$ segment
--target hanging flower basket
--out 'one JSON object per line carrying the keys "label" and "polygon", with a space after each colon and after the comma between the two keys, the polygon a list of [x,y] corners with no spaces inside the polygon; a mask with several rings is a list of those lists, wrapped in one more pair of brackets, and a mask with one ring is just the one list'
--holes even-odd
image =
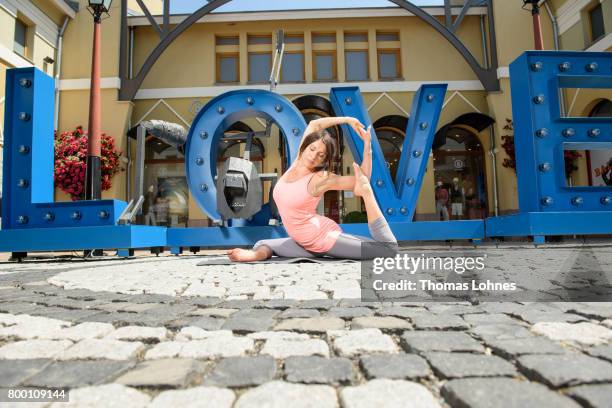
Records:
{"label": "hanging flower basket", "polygon": [[[54,178],[55,186],[70,195],[72,201],[84,199],[87,149],[87,133],[83,131],[82,127],[78,126],[73,132],[63,132],[58,135],[56,130],[54,143],[55,155]],[[114,139],[112,136],[102,133],[101,140],[101,171],[102,175],[101,186],[103,191],[111,188],[112,184],[111,179],[117,173],[124,170],[120,165],[121,152],[116,150]]]}

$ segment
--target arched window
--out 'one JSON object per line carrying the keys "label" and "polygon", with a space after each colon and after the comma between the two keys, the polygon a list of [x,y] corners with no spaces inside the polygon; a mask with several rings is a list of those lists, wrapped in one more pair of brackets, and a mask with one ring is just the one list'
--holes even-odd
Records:
{"label": "arched window", "polygon": [[373,126],[386,162],[386,164],[389,169],[392,179],[395,180],[397,170],[401,156],[401,153],[405,137],[405,133],[408,123],[408,118],[397,115],[389,115],[381,118],[374,122]]}

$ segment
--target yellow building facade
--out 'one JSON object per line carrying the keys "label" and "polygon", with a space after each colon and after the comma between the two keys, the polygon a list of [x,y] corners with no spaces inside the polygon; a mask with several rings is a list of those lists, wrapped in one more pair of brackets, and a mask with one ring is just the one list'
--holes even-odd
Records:
{"label": "yellow building facade", "polygon": [[[126,157],[136,158],[135,144],[126,134],[143,120],[159,119],[177,123],[188,129],[199,109],[215,96],[231,90],[248,88],[269,89],[268,78],[278,29],[285,34],[285,53],[280,81],[275,91],[295,103],[307,119],[333,114],[329,105],[329,89],[335,86],[359,86],[390,169],[397,165],[413,97],[421,83],[449,83],[438,127],[438,132],[419,197],[415,220],[441,219],[436,203],[436,182],[450,187],[457,178],[465,208],[454,219],[468,219],[515,212],[518,206],[515,171],[505,166],[504,136],[511,135],[506,119],[512,119],[508,65],[523,52],[534,48],[531,13],[521,9],[520,2],[494,0],[493,9],[500,90],[489,93],[457,50],[427,23],[402,9],[384,8],[216,13],[207,15],[176,38],[160,56],[131,101],[119,101],[120,78],[121,0],[115,0],[102,29],[102,130],[114,137]],[[58,131],[72,130],[79,125],[87,126],[93,19],[86,9],[87,2],[0,0],[0,95],[4,95],[4,77],[6,68],[34,65],[58,77]],[[612,0],[578,1],[549,0],[542,8],[542,24],[545,49],[612,51]],[[171,201],[169,224],[178,226],[208,225],[208,220],[188,194],[182,154],[150,136],[146,146],[144,188],[153,195],[170,189],[183,199]],[[129,72],[136,74],[161,38],[135,0],[129,0],[128,6]],[[455,33],[478,61],[483,63],[492,52],[486,34],[488,19],[485,7],[470,8]],[[585,116],[610,110],[611,90],[566,90],[564,105],[567,116]],[[270,136],[257,140],[253,157],[259,172],[281,174],[284,165],[277,129]],[[349,193],[327,193],[321,211],[340,222],[361,209],[361,202]],[[112,189],[103,193],[104,198],[126,199],[133,188],[134,166],[125,164],[127,171],[114,176]],[[582,151],[570,181],[578,185],[588,185],[590,167],[587,153]],[[61,42],[61,66],[49,65],[47,58],[60,61],[58,34],[54,41],[38,32],[43,23],[58,30],[65,26]],[[347,147],[337,159],[336,172],[349,175],[353,157]],[[19,21],[26,22],[29,45],[25,53],[15,44]],[[266,124],[256,117],[237,125],[236,129],[263,132]],[[161,27],[163,0],[145,2]],[[224,157],[243,153],[244,143],[224,147]],[[440,22],[444,19],[444,7],[426,7],[426,11]],[[172,15],[169,20],[170,30],[185,19],[184,15]],[[34,19],[32,9],[47,17],[44,21]],[[268,199],[269,184],[264,184],[264,202]],[[461,6],[453,7],[454,18],[459,17]],[[337,129],[339,146],[343,144],[341,130]],[[67,199],[60,191],[56,198]]]}

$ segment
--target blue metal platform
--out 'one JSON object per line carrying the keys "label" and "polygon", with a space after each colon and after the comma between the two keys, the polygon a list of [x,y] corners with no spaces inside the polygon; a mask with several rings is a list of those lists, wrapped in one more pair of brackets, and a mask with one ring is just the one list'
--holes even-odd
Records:
{"label": "blue metal platform", "polygon": [[46,228],[12,229],[0,231],[0,252],[60,251],[65,250],[114,249],[126,249],[160,247],[166,247],[166,228],[162,227],[132,225],[120,226],[72,227]]}

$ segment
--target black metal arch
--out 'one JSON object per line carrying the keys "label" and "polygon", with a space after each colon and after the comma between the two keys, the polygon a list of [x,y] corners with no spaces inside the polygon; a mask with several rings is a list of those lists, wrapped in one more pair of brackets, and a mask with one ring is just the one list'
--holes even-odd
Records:
{"label": "black metal arch", "polygon": [[[496,91],[500,89],[497,74],[497,56],[492,4],[493,0],[464,0],[464,4],[459,14],[453,22],[452,17],[450,0],[444,0],[445,18],[445,23],[443,24],[421,8],[406,0],[387,0],[410,12],[432,27],[455,47],[469,65],[487,91]],[[129,77],[127,68],[128,54],[127,39],[128,35],[127,12],[127,1],[122,1],[121,14],[120,67],[121,87],[118,99],[126,101],[133,100],[142,83],[154,64],[169,45],[182,33],[201,18],[233,0],[213,0],[197,10],[171,30],[169,25],[170,11],[170,0],[164,0],[163,24],[161,28],[141,0],[137,0],[147,18],[160,37],[160,41],[148,56],[140,70],[133,78]],[[490,63],[485,62],[485,67],[479,64],[475,57],[457,36],[455,32],[470,8],[476,6],[487,7],[490,54]]]}

